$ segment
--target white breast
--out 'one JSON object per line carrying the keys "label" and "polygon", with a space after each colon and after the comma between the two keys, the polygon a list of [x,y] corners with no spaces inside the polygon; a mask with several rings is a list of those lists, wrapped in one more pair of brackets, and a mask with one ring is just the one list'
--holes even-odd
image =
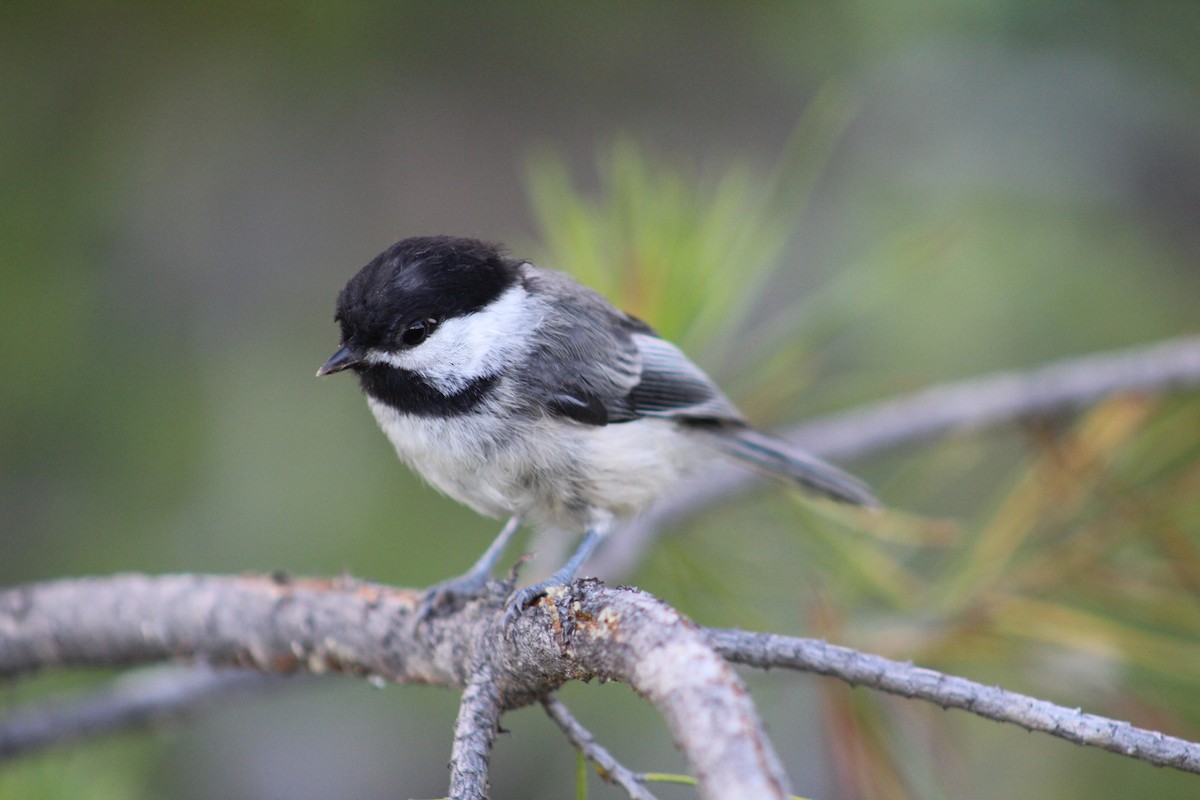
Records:
{"label": "white breast", "polygon": [[409,416],[368,398],[372,412],[402,459],[436,488],[484,515],[500,517],[521,513],[537,524],[580,530],[600,511],[627,518],[649,505],[682,475],[712,452],[666,419],[646,419],[599,427],[587,426],[549,416],[536,419],[506,417],[480,413],[445,418]]}

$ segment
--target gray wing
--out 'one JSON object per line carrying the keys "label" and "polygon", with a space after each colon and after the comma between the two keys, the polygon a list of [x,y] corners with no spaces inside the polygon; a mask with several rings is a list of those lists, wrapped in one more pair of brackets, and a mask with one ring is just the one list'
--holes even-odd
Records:
{"label": "gray wing", "polygon": [[563,274],[539,269],[528,276],[531,288],[544,296],[554,296],[555,302],[537,331],[539,343],[529,355],[522,378],[544,402],[546,410],[588,425],[607,425],[650,416],[721,422],[743,422],[740,413],[700,368],[672,344],[658,337],[645,323],[616,309],[607,300]]}
{"label": "gray wing", "polygon": [[628,395],[638,416],[660,416],[678,419],[717,450],[777,478],[793,482],[812,492],[841,502],[870,507],[881,505],[868,486],[849,474],[783,441],[749,427],[732,404],[703,372],[670,343],[650,335],[635,333],[632,338],[642,357],[643,365],[641,379]]}
{"label": "gray wing", "polygon": [[678,419],[720,451],[772,475],[838,501],[867,506],[879,506],[867,485],[827,463],[748,426],[738,410],[705,373],[672,344],[660,338],[641,321],[620,312],[599,295],[558,273],[539,271],[530,276],[531,283],[557,281],[550,293],[556,300],[537,330],[537,344],[527,360],[521,379],[528,388],[525,396],[538,398],[540,409],[584,424],[598,426],[650,417]]}
{"label": "gray wing", "polygon": [[673,344],[654,335],[640,332],[632,334],[631,338],[641,358],[642,366],[639,381],[631,390],[627,398],[633,413],[639,416],[651,416],[722,422],[743,422],[741,414],[709,377]]}

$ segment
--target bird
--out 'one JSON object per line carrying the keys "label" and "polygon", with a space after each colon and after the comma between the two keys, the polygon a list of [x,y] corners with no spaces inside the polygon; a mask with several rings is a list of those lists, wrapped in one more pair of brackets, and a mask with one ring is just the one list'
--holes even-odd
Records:
{"label": "bird", "polygon": [[475,239],[452,236],[414,236],[392,244],[349,279],[337,297],[334,319],[340,329],[340,344],[316,375],[355,372],[373,416],[401,459],[436,489],[483,515],[509,520],[467,573],[434,586],[425,596],[422,615],[452,600],[480,596],[509,541],[524,523],[583,533],[567,562],[547,579],[509,594],[504,618],[510,623],[552,587],[570,583],[593,552],[618,524],[646,508],[699,465],[720,454],[836,502],[875,508],[880,503],[863,481],[751,425],[721,389],[674,344],[569,275],[509,256],[503,247]]}

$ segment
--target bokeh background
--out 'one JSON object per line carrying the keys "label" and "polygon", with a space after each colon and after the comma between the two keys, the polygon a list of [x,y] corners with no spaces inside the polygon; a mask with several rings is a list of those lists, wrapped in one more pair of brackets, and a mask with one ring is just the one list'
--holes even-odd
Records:
{"label": "bokeh background", "polygon": [[[397,462],[350,379],[315,380],[312,374],[337,344],[332,302],[343,281],[385,246],[408,234],[450,232],[507,242],[514,253],[577,272],[679,340],[760,423],[781,424],[957,378],[1196,331],[1200,289],[1200,3],[926,1],[566,3],[6,3],[0,16],[0,584],[121,571],[348,573],[403,585],[426,585],[465,569],[498,526],[427,490]],[[896,512],[873,522],[771,491],[672,531],[629,579],[705,622],[820,636],[1194,738],[1200,737],[1199,403],[1185,396],[1110,402],[1084,414],[919,446],[846,465],[873,482]],[[452,692],[330,678],[217,708],[184,726],[71,746],[0,770],[0,797],[442,797],[457,698]],[[817,798],[1196,797],[1198,779],[807,676],[748,676],[800,794]],[[544,717],[529,709],[509,716],[494,759],[494,797],[563,797],[574,791],[575,755]],[[682,772],[663,723],[623,686],[568,686],[562,696],[620,758],[637,770]],[[34,679],[0,690],[7,708],[97,679],[90,675]],[[661,797],[693,797],[691,788],[663,787]],[[592,777],[594,797],[621,796]]]}

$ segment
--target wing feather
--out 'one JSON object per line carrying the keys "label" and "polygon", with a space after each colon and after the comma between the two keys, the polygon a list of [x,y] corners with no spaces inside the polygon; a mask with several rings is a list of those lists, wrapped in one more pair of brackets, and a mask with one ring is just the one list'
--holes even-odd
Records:
{"label": "wing feather", "polygon": [[642,368],[639,382],[632,388],[628,400],[639,416],[656,416],[718,421],[742,422],[742,415],[708,376],[673,344],[655,336],[638,333],[631,336],[642,358]]}
{"label": "wing feather", "polygon": [[521,379],[535,390],[533,396],[544,398],[544,410],[589,425],[607,425],[651,416],[710,422],[742,423],[741,414],[705,373],[672,344],[658,337],[647,324],[614,308],[606,299],[561,273],[540,269],[527,272],[526,278],[535,294],[556,299],[539,326],[536,345],[528,355]]}
{"label": "wing feather", "polygon": [[538,411],[567,418],[585,425],[600,426],[651,417],[679,420],[724,454],[817,493],[844,502],[867,506],[879,505],[868,487],[848,474],[786,443],[750,428],[738,410],[712,380],[673,344],[659,337],[641,321],[617,310],[602,297],[558,272],[535,270],[526,274],[529,283],[554,283],[542,288],[541,296],[556,298],[538,327],[535,345],[527,357],[520,379],[529,388],[519,396],[536,399]]}

